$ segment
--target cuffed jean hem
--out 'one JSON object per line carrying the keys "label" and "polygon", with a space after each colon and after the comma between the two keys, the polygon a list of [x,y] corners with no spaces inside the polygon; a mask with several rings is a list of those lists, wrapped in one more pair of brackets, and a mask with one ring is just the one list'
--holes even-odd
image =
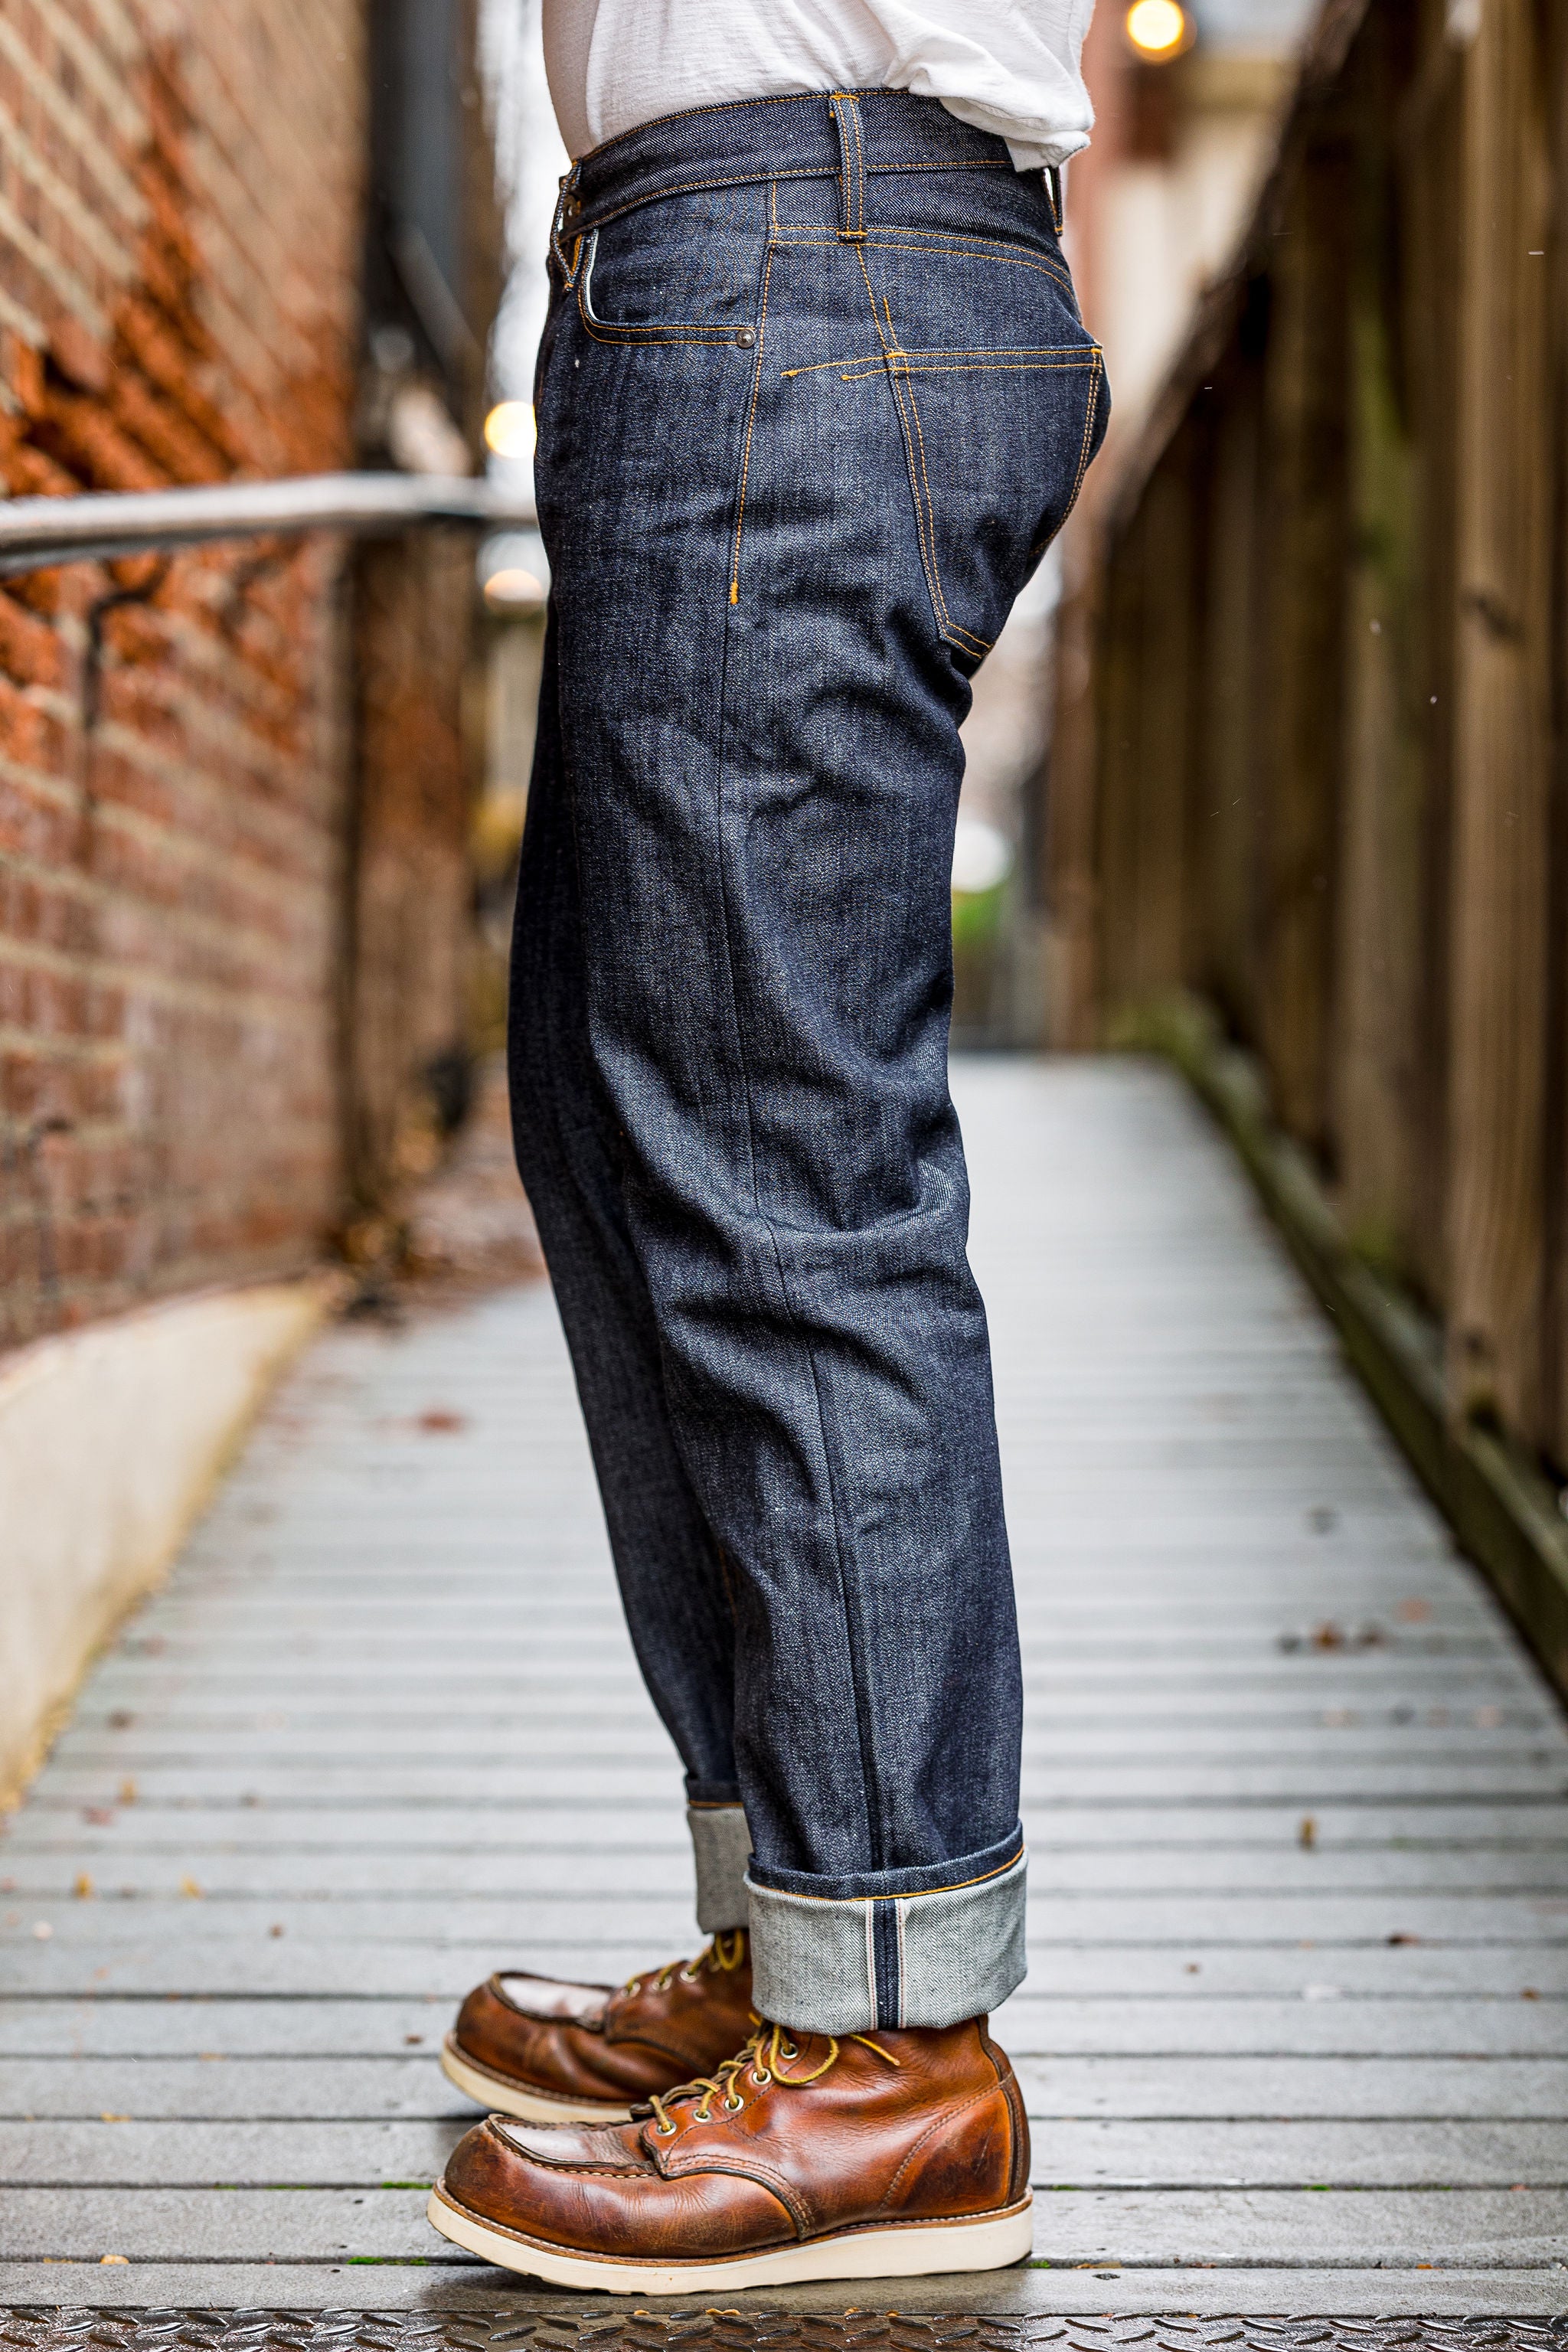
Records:
{"label": "cuffed jean hem", "polygon": [[738,1801],[689,1803],[687,1816],[695,1854],[698,1926],[708,1935],[748,1927],[749,1915],[746,1871],[751,1844],[744,1810]]}
{"label": "cuffed jean hem", "polygon": [[1026,1969],[1026,1856],[1021,1853],[1009,1867],[976,1882],[927,1892],[843,1898],[802,1895],[759,1885],[748,1875],[754,2007],[763,2017],[796,2031],[843,2035],[879,2028],[944,2027],[994,2010],[1023,1981]]}

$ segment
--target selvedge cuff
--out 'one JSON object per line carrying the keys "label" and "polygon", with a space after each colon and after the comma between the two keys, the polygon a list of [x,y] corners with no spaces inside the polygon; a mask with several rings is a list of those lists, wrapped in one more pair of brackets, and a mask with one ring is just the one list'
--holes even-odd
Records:
{"label": "selvedge cuff", "polygon": [[798,2031],[839,2035],[889,2028],[948,2026],[995,2010],[1022,1981],[1026,1971],[1026,1856],[1022,1851],[1012,1864],[984,1878],[926,1892],[874,1896],[814,1897],[759,1885],[747,1876],[754,2005],[763,2017]]}
{"label": "selvedge cuff", "polygon": [[689,1804],[687,1814],[695,1858],[698,1924],[709,1935],[749,1927],[746,1874],[751,1841],[743,1808],[737,1803]]}

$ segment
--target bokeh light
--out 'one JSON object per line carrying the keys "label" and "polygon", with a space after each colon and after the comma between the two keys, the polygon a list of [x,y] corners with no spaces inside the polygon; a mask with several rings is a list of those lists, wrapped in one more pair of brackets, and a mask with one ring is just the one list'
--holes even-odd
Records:
{"label": "bokeh light", "polygon": [[1153,62],[1173,58],[1189,45],[1192,29],[1188,15],[1178,0],[1134,0],[1125,17],[1125,29],[1131,44],[1140,56]]}
{"label": "bokeh light", "polygon": [[[535,422],[531,403],[521,400],[505,400],[493,406],[485,419],[484,435],[487,445],[493,453],[503,458],[527,460],[532,457],[536,438]],[[1151,0],[1141,0],[1141,5],[1151,5]]]}

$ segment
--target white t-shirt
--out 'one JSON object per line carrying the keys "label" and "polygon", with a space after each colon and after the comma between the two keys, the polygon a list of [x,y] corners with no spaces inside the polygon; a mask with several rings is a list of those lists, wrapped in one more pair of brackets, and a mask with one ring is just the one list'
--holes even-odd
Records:
{"label": "white t-shirt", "polygon": [[543,37],[550,89],[563,142],[574,158],[646,121],[696,107],[791,91],[889,87],[938,99],[958,119],[1004,138],[1020,171],[1062,163],[1087,144],[1093,112],[1079,71],[1079,54],[1094,0],[543,0]]}

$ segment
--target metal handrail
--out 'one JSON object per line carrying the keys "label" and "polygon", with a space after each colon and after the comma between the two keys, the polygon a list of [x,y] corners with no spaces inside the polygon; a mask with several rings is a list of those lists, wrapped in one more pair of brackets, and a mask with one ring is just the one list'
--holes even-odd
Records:
{"label": "metal handrail", "polygon": [[487,479],[381,472],[341,473],[132,492],[0,499],[0,579],[70,562],[117,557],[236,537],[327,530],[359,536],[395,532],[416,525],[448,523],[486,529],[529,528],[537,520],[531,500],[502,490]]}

